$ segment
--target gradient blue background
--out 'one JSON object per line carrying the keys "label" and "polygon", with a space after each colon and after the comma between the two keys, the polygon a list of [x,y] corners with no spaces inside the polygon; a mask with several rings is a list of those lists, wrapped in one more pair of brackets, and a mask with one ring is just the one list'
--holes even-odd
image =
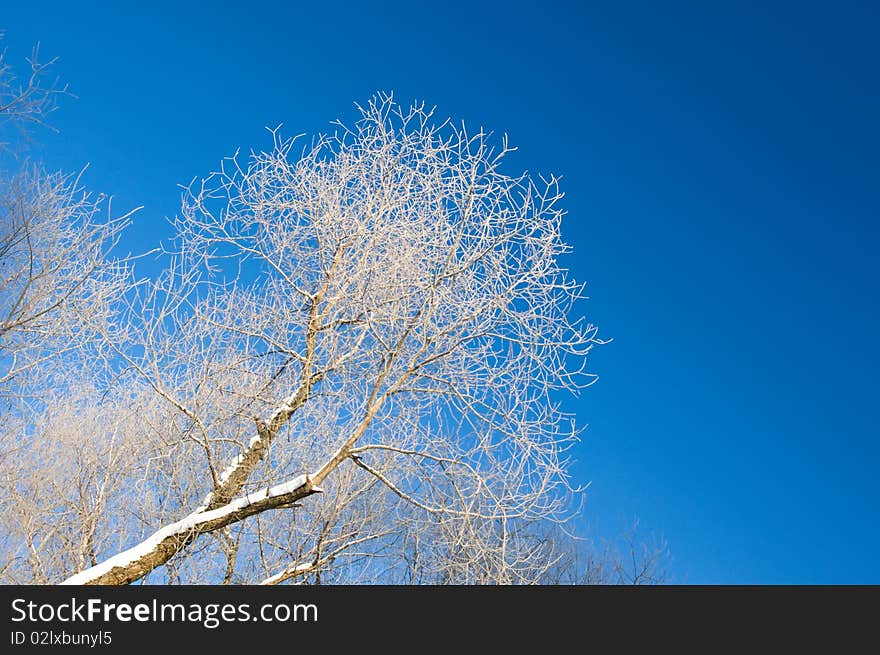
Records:
{"label": "gradient blue background", "polygon": [[448,2],[362,5],[254,1],[194,3],[3,2],[0,19],[11,58],[21,58],[36,40],[80,99],[64,101],[53,121],[60,134],[40,133],[37,154],[52,168],[74,170],[91,161],[85,183],[115,196],[118,210],[145,204],[124,245],[139,252],[170,233],[163,219],[177,211],[180,184],[210,171],[224,154],[270,145],[264,127],[284,123],[287,134],[327,130],[329,120],[354,118],[353,101],[364,101],[377,90],[393,90],[399,100],[425,99],[443,115],[508,134],[519,149],[511,166],[563,174],[569,213],[564,235],[575,249],[567,264],[589,287],[588,313],[615,342],[597,351],[591,365],[602,379],[573,405],[590,426],[577,453],[579,479],[592,481],[586,514],[596,535],[611,537],[637,516],[643,532],[665,536],[671,548],[673,581],[696,583],[880,583],[877,468],[880,454],[876,421],[878,356],[877,263],[880,23],[877,3],[577,3]]}

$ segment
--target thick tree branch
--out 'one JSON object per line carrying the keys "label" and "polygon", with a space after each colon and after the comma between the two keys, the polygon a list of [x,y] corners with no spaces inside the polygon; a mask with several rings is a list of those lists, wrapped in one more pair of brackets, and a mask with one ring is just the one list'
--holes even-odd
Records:
{"label": "thick tree branch", "polygon": [[323,490],[314,485],[308,475],[303,475],[285,483],[249,494],[217,509],[192,514],[159,530],[139,544],[65,580],[62,584],[73,585],[122,585],[134,582],[168,561],[202,534],[217,530],[264,511],[288,507],[297,501]]}

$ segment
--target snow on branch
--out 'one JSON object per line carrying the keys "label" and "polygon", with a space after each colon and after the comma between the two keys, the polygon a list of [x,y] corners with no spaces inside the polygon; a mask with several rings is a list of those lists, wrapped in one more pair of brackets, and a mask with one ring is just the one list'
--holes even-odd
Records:
{"label": "snow on branch", "polygon": [[141,543],[65,580],[61,585],[128,584],[142,577],[166,561],[201,534],[214,531],[260,512],[272,509],[286,507],[297,500],[312,494],[323,492],[321,488],[313,486],[308,475],[302,475],[283,483],[248,494],[214,510],[194,513],[159,530]]}

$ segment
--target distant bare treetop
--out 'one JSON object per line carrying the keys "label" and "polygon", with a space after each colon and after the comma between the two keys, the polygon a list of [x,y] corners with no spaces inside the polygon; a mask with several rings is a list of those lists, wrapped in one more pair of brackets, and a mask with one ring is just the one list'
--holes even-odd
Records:
{"label": "distant bare treetop", "polygon": [[[57,57],[46,61],[40,59],[39,44],[33,47],[30,57],[26,59],[27,71],[20,75],[10,62],[6,49],[0,50],[0,128],[11,126],[17,129],[22,136],[26,136],[31,128],[35,126],[48,127],[47,120],[50,114],[56,109],[58,97],[69,94],[67,85],[50,76],[50,68],[57,61]],[[0,141],[1,148],[9,145]],[[0,31],[0,42],[4,37]]]}

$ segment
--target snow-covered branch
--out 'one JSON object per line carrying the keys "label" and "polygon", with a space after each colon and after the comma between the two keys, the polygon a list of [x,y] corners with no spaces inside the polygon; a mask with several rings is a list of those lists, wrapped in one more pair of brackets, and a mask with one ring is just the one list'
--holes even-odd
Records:
{"label": "snow-covered branch", "polygon": [[297,501],[324,490],[313,485],[308,475],[302,475],[287,482],[246,495],[218,508],[194,513],[157,531],[139,544],[111,557],[105,561],[68,578],[61,584],[76,585],[128,584],[143,577],[166,562],[200,535],[218,530],[255,514],[269,510],[288,507]]}

